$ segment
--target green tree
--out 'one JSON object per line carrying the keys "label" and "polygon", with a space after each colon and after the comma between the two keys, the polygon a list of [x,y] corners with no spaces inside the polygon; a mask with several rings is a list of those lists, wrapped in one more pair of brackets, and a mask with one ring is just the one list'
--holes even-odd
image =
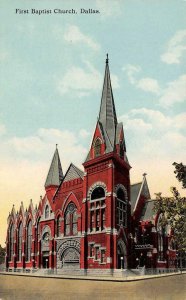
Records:
{"label": "green tree", "polygon": [[176,175],[176,179],[177,177],[178,181],[182,183],[183,188],[186,188],[186,166],[181,163],[178,163],[174,162],[173,165],[175,166],[175,170],[174,172]]}
{"label": "green tree", "polygon": [[186,197],[181,197],[179,192],[178,191],[174,186],[172,189],[171,187],[172,197],[162,197],[161,193],[156,194],[156,200],[154,206],[154,211],[157,213],[162,213],[161,224],[159,224],[163,227],[164,227],[169,224],[173,232],[174,237],[174,241],[176,242],[178,252],[180,253],[186,251]]}

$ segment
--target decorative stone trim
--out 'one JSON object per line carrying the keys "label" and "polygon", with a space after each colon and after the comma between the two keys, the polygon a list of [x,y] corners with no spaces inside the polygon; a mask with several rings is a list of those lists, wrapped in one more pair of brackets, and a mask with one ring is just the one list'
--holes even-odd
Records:
{"label": "decorative stone trim", "polygon": [[118,189],[122,189],[125,195],[125,200],[127,201],[128,200],[127,191],[124,185],[120,184],[117,184],[115,187],[115,192],[117,196],[117,193]]}
{"label": "decorative stone trim", "polygon": [[107,193],[107,187],[105,183],[100,181],[95,182],[89,189],[88,192],[87,201],[89,201],[91,197],[91,195],[94,189],[98,187],[102,187],[104,190],[106,195]]}
{"label": "decorative stone trim", "polygon": [[97,247],[99,247],[100,249],[101,245],[101,244],[94,244],[95,249]]}
{"label": "decorative stone trim", "polygon": [[101,231],[101,230],[97,231],[90,231],[92,232],[88,231],[87,234],[89,235],[102,234],[106,233],[106,231],[104,230]]}
{"label": "decorative stone trim", "polygon": [[83,198],[82,203],[85,203],[87,199],[85,198]]}

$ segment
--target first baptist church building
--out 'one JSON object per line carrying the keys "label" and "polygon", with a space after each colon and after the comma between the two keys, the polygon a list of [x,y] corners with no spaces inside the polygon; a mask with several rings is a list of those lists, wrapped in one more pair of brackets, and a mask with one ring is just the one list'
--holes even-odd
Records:
{"label": "first baptist church building", "polygon": [[175,259],[175,252],[170,233],[167,228],[162,228],[158,225],[161,214],[154,215],[153,208],[154,201],[150,199],[150,195],[146,179],[144,174],[142,182],[131,185],[130,180],[130,166],[126,153],[125,137],[122,123],[118,123],[112,90],[107,56],[100,109],[98,118],[90,149],[84,162],[82,170],[71,164],[64,175],[57,147],[54,154],[45,183],[45,196],[41,198],[38,206],[34,207],[32,201],[26,210],[22,202],[18,212],[13,208],[8,217],[8,224],[6,244],[6,264],[7,270],[35,270],[44,268],[53,269],[63,272],[63,270],[99,270],[103,269],[108,271],[123,268],[134,268],[138,266],[161,268],[174,267]]}

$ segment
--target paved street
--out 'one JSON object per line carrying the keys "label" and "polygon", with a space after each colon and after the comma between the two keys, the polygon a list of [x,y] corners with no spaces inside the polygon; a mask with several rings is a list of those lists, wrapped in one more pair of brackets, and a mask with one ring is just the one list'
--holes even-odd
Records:
{"label": "paved street", "polygon": [[28,277],[5,275],[0,275],[0,300],[46,300],[65,299],[73,300],[84,299],[89,300],[93,299],[100,300],[108,299],[141,300],[182,300],[186,299],[186,274],[182,274],[169,277],[165,277],[153,279],[130,282],[113,282],[75,280],[65,279],[42,278]]}

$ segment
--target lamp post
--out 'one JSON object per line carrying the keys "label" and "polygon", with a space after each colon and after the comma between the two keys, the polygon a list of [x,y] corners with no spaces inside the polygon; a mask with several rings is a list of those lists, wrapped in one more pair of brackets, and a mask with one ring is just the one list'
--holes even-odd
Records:
{"label": "lamp post", "polygon": [[46,269],[48,269],[48,259],[46,259]]}
{"label": "lamp post", "polygon": [[139,258],[136,258],[137,269],[138,267],[139,269]]}
{"label": "lamp post", "polygon": [[32,265],[33,269],[35,266],[35,261],[36,260],[32,259]]}
{"label": "lamp post", "polygon": [[150,250],[147,254],[148,259],[149,257],[149,263],[150,261],[149,266],[151,269],[152,265],[152,254]]}
{"label": "lamp post", "polygon": [[123,256],[121,256],[120,260],[121,258],[121,271],[123,268]]}

